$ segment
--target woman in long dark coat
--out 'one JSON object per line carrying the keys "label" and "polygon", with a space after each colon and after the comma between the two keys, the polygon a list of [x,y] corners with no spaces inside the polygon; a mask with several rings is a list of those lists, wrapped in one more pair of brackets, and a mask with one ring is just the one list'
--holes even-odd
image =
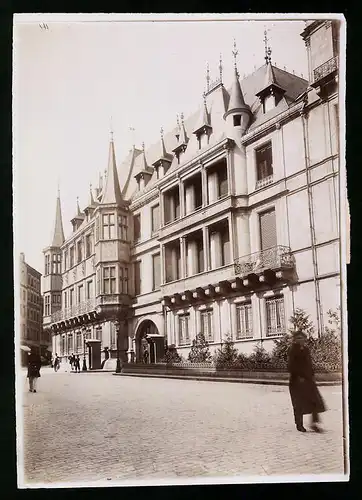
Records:
{"label": "woman in long dark coat", "polygon": [[319,413],[326,411],[326,407],[314,379],[314,371],[310,354],[308,347],[305,345],[306,341],[305,333],[297,332],[293,335],[293,343],[289,350],[288,363],[288,369],[290,374],[289,387],[294,414],[295,422],[298,431],[303,432],[307,432],[303,425],[303,415],[308,414],[312,414],[311,429],[317,432],[323,432],[319,425]]}
{"label": "woman in long dark coat", "polygon": [[36,393],[36,388],[37,380],[40,376],[41,360],[40,356],[36,351],[34,348],[32,348],[28,358],[28,371],[27,376],[29,379],[29,391],[32,392]]}

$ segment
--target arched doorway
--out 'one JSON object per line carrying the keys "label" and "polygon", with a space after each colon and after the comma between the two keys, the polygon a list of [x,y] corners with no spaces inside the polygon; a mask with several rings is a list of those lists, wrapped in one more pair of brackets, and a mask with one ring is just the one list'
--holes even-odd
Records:
{"label": "arched doorway", "polygon": [[139,326],[136,333],[136,363],[155,363],[160,361],[164,355],[164,337],[159,334],[157,327],[151,320],[144,320]]}

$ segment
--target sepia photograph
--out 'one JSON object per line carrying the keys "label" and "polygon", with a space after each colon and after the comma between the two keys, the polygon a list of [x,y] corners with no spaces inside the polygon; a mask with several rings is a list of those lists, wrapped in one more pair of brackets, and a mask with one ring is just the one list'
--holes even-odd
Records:
{"label": "sepia photograph", "polygon": [[13,26],[13,189],[16,421],[18,488],[69,488],[158,485],[181,485],[349,481],[349,442],[346,271],[349,260],[349,218],[345,157],[345,74],[346,22],[341,14],[15,14]]}

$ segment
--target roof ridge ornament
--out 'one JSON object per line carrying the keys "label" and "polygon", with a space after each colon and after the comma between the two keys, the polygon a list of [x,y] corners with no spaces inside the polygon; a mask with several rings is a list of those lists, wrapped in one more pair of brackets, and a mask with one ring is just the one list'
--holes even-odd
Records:
{"label": "roof ridge ornament", "polygon": [[222,84],[223,70],[222,59],[222,55],[220,52],[219,59],[219,68],[220,80]]}
{"label": "roof ridge ornament", "polygon": [[207,92],[209,92],[210,88],[210,73],[209,64],[207,61],[206,70],[206,76],[207,88]]}
{"label": "roof ridge ornament", "polygon": [[269,41],[267,35],[267,31],[265,28],[264,34],[264,38],[265,54],[264,58],[266,62],[266,64],[271,64],[271,57],[272,51],[269,45]]}
{"label": "roof ridge ornament", "polygon": [[238,52],[236,44],[236,41],[234,37],[234,40],[232,53],[234,60],[234,65],[235,73],[239,79],[239,74],[237,68],[237,63],[236,59],[237,59]]}

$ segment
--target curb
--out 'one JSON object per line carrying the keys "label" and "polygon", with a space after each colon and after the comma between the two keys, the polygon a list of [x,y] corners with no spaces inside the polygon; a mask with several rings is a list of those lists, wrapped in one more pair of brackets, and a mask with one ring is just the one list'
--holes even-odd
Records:
{"label": "curb", "polygon": [[[207,381],[218,382],[241,383],[245,383],[263,385],[268,385],[289,386],[289,380],[258,379],[236,378],[211,377],[195,376],[166,375],[151,374],[121,373],[114,373],[113,371],[113,375],[118,376],[152,378],[166,378],[171,379],[190,380]],[[342,381],[320,381],[322,382],[317,382],[317,386],[338,386],[342,385]]]}

